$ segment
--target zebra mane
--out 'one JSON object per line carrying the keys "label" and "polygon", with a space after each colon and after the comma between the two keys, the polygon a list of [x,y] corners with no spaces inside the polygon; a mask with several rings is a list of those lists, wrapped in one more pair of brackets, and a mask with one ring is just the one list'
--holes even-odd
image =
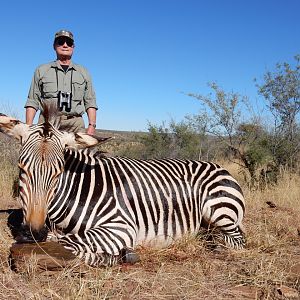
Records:
{"label": "zebra mane", "polygon": [[57,129],[59,129],[61,121],[59,116],[59,112],[57,108],[56,103],[51,102],[49,103],[45,103],[43,100],[42,105],[43,115],[45,119],[45,128],[46,132],[48,130],[50,126],[49,126],[50,124]]}
{"label": "zebra mane", "polygon": [[45,132],[47,136],[47,130],[49,130],[50,126],[50,124],[55,128],[61,131],[72,132],[74,132],[74,127],[71,126],[73,125],[66,125],[61,122],[62,115],[61,111],[57,108],[57,104],[55,101],[51,101],[45,102],[47,101],[43,100],[41,105],[42,105],[43,116],[45,120],[44,125],[46,132]]}

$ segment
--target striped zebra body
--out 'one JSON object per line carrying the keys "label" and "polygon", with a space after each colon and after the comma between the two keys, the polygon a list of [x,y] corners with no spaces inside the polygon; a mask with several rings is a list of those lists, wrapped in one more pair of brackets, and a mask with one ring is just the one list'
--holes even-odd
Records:
{"label": "striped zebra body", "polygon": [[230,247],[238,249],[243,247],[245,242],[241,227],[245,209],[242,191],[238,184],[226,170],[214,163],[188,160],[169,159],[153,160],[139,160],[120,157],[107,157],[88,149],[106,140],[82,133],[71,133],[60,131],[46,119],[44,124],[29,126],[15,119],[0,114],[0,131],[17,138],[22,146],[19,159],[20,175],[20,202],[22,206],[24,217],[22,230],[17,238],[18,242],[44,241],[47,235],[46,224],[50,230],[49,237],[55,238],[74,253],[84,259],[86,263],[93,266],[112,265],[122,261],[134,261],[133,249],[138,245],[146,245],[164,247],[187,234],[198,234],[200,227],[217,228],[222,232],[224,243]]}
{"label": "striped zebra body", "polygon": [[[96,253],[104,253],[117,257],[121,254],[122,248],[133,249],[138,245],[165,247],[186,234],[198,234],[202,220],[223,230],[225,234],[227,244],[235,248],[241,248],[244,242],[239,228],[244,212],[244,203],[241,189],[228,172],[216,164],[189,160],[166,159],[162,160],[138,160],[120,157],[103,157],[95,155],[87,150],[67,150],[65,154],[65,169],[60,178],[56,194],[49,209],[48,215],[51,225],[52,231],[56,232],[61,242],[76,253],[85,253],[90,261],[97,258],[91,254]],[[238,238],[232,238],[235,230]]]}

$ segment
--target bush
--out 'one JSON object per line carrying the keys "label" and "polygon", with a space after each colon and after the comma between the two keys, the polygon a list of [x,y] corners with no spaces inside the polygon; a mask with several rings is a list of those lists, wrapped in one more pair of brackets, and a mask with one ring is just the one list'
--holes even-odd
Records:
{"label": "bush", "polygon": [[172,121],[167,128],[164,124],[157,126],[149,123],[148,134],[141,137],[140,141],[144,146],[145,151],[144,154],[144,158],[164,158],[193,159],[198,159],[199,155],[200,147],[200,138],[198,134],[191,129],[188,125],[183,122],[179,123]]}

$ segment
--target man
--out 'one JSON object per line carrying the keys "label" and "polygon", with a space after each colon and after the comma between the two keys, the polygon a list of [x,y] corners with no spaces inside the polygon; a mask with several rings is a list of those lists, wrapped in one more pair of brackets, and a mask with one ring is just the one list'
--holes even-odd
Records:
{"label": "man", "polygon": [[96,126],[96,113],[97,107],[95,94],[90,76],[87,70],[80,65],[76,64],[71,61],[75,45],[73,35],[70,31],[65,30],[61,30],[55,34],[53,46],[57,56],[57,60],[40,66],[36,69],[34,74],[29,92],[27,101],[25,105],[26,111],[26,123],[31,126],[37,111],[38,110],[42,111],[39,118],[39,123],[44,122],[43,111],[43,103],[48,104],[57,103],[58,112],[58,116],[61,120],[61,128],[67,127],[76,132],[85,130],[84,122],[82,116],[87,111],[88,121],[87,134],[94,134]]}

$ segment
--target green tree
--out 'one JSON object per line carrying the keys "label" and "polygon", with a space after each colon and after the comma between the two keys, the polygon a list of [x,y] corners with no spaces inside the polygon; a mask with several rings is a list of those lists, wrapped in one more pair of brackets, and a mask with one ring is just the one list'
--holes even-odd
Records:
{"label": "green tree", "polygon": [[159,126],[149,123],[147,135],[141,137],[141,141],[143,145],[144,143],[145,149],[144,158],[159,158],[168,157],[169,155],[171,141],[171,137],[169,129],[165,125],[165,123]]}
{"label": "green tree", "polygon": [[211,160],[211,156],[215,154],[216,151],[212,151],[212,149],[216,150],[215,143],[213,148],[210,142],[212,141],[213,143],[212,139],[209,139],[207,134],[209,122],[209,118],[205,112],[204,113],[185,116],[185,121],[191,130],[196,133],[199,139],[198,155],[197,159],[200,160]]}
{"label": "green tree", "polygon": [[241,100],[245,100],[246,98],[236,93],[225,93],[215,82],[209,83],[209,87],[214,91],[207,96],[197,94],[189,93],[188,96],[194,97],[200,101],[203,106],[204,113],[207,115],[208,121],[207,132],[214,135],[218,137],[226,144],[231,147],[235,145],[236,141],[235,136],[237,127],[240,122],[241,112],[239,106]]}
{"label": "green tree", "polygon": [[176,123],[175,121],[171,121],[170,126],[172,138],[172,157],[182,158],[197,159],[198,157],[200,140],[198,134],[190,125],[183,121]]}
{"label": "green tree", "polygon": [[248,171],[253,181],[256,181],[256,171],[262,160],[257,158],[253,153],[252,156],[250,150],[255,148],[258,152],[258,147],[254,145],[260,135],[261,128],[258,124],[258,118],[253,117],[251,122],[243,122],[241,110],[243,106],[249,111],[250,105],[247,97],[233,92],[226,92],[213,82],[208,84],[213,91],[213,92],[206,96],[191,93],[187,95],[198,99],[202,105],[202,109],[207,116],[208,122],[206,127],[207,133],[217,137],[218,139],[234,158],[237,159],[239,164]]}
{"label": "green tree", "polygon": [[167,158],[165,157],[173,158],[192,159],[196,159],[198,155],[199,149],[199,143],[200,139],[196,132],[184,121],[177,123],[172,120],[167,126],[164,121],[162,125],[155,125],[150,123],[148,129],[148,133],[141,137],[141,141],[145,149],[144,158]]}
{"label": "green tree", "polygon": [[300,57],[298,54],[295,58],[295,64],[293,65],[285,62],[277,64],[274,72],[268,71],[264,76],[264,80],[261,85],[257,84],[259,94],[261,94],[266,100],[270,111],[274,117],[274,123],[272,136],[271,147],[275,162],[279,166],[287,166],[294,167],[298,160],[300,144],[299,141],[299,125],[296,121],[300,111]]}

